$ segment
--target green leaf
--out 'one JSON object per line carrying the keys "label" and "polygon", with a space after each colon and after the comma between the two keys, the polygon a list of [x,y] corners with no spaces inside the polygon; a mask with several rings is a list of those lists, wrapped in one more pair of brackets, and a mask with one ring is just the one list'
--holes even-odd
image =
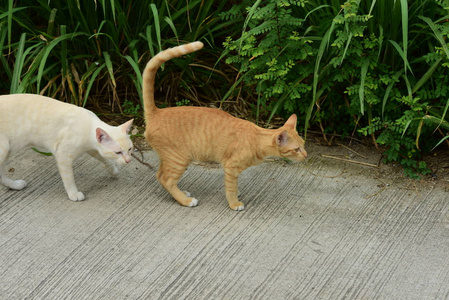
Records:
{"label": "green leaf", "polygon": [[360,112],[363,116],[364,114],[364,106],[365,98],[364,100],[365,85],[366,77],[369,65],[369,59],[364,59],[361,69],[361,83],[359,89],[359,94],[360,108]]}
{"label": "green leaf", "polygon": [[408,68],[413,75],[413,72],[411,68],[406,55],[407,55],[406,50],[404,51],[399,45],[396,41],[390,40],[389,41],[395,48],[399,54],[402,58],[404,62],[405,73]]}
{"label": "green leaf", "polygon": [[109,75],[114,87],[116,87],[116,82],[115,80],[113,66],[112,61],[108,52],[103,52],[103,56],[105,60],[105,62]]}
{"label": "green leaf", "polygon": [[408,43],[408,18],[409,20],[408,13],[408,1],[406,0],[400,0],[401,6],[402,27],[403,43],[403,52],[404,68],[406,73],[407,71],[407,67],[412,71],[410,68],[408,61],[407,55]]}
{"label": "green leaf", "polygon": [[40,89],[40,84],[43,74],[43,73],[48,57],[52,51],[55,46],[60,42],[67,39],[71,39],[75,37],[83,35],[88,35],[79,31],[78,33],[74,33],[66,34],[60,36],[49,43],[44,49],[45,49],[39,63],[39,66],[37,80],[37,90],[39,93]]}
{"label": "green leaf", "polygon": [[426,22],[432,30],[433,31],[436,38],[440,43],[444,50],[448,59],[449,59],[449,50],[447,44],[443,35],[437,28],[435,24],[430,18],[422,16],[419,16],[419,18],[420,18]]}
{"label": "green leaf", "polygon": [[31,149],[40,154],[47,156],[51,156],[53,155],[52,153],[42,152],[33,147]]}
{"label": "green leaf", "polygon": [[159,52],[162,51],[161,37],[161,33],[159,17],[156,5],[154,3],[150,3],[150,8],[153,14],[154,19],[154,23],[157,40],[159,48],[158,50]]}
{"label": "green leaf", "polygon": [[[83,107],[85,107],[86,104],[92,87],[95,82],[95,80],[103,68],[107,66],[104,64],[103,64],[97,68],[96,69],[90,78],[88,85],[86,89],[85,95],[83,103]],[[87,81],[87,78],[86,79]]]}
{"label": "green leaf", "polygon": [[413,95],[420,87],[421,87],[430,79],[437,68],[439,67],[442,60],[442,58],[440,58],[434,63],[420,79],[415,85],[412,90]]}
{"label": "green leaf", "polygon": [[[135,73],[136,77],[135,85],[136,83],[136,88],[139,94],[139,100],[140,98],[142,102],[143,100],[142,93],[142,86],[143,80],[141,71],[139,67],[138,62],[134,61],[130,56],[125,56],[125,58],[129,63],[132,67]],[[143,108],[143,102],[141,104]]]}
{"label": "green leaf", "polygon": [[24,55],[24,49],[26,40],[26,33],[22,33],[16,55],[16,58],[14,66],[13,75],[11,82],[10,91],[11,94],[18,93],[18,87],[19,87],[21,71],[23,67],[23,65],[26,55]]}
{"label": "green leaf", "polygon": [[440,140],[432,149],[431,151],[432,151],[436,148],[443,142],[449,138],[449,136],[446,136]]}

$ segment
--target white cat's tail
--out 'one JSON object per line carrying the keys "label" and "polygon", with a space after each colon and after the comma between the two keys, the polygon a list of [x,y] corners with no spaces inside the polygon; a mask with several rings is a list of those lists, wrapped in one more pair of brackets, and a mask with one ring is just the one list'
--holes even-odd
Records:
{"label": "white cat's tail", "polygon": [[156,73],[157,71],[163,63],[168,61],[173,58],[188,54],[200,50],[204,46],[202,42],[197,41],[191,43],[167,49],[159,53],[152,58],[147,64],[143,72],[143,97],[144,107],[145,113],[149,113],[157,109],[154,100],[154,88]]}

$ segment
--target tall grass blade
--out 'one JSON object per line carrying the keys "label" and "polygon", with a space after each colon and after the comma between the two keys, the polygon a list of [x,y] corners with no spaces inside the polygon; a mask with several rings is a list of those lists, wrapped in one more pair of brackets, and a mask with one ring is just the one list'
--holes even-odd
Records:
{"label": "tall grass blade", "polygon": [[379,49],[377,59],[378,62],[381,56],[382,50],[382,45],[384,37],[384,30],[382,26],[380,24],[379,29],[379,47],[378,45]]}
{"label": "tall grass blade", "polygon": [[173,22],[169,17],[165,17],[164,19],[167,24],[169,24],[170,27],[175,35],[176,39],[178,42],[179,44],[179,39],[175,24]]}
{"label": "tall grass blade", "polygon": [[95,82],[96,79],[104,67],[107,65],[103,64],[101,66],[97,67],[90,78],[88,85],[86,89],[84,100],[82,105],[84,108],[86,104],[92,87]]}
{"label": "tall grass blade", "polygon": [[261,96],[262,92],[261,90],[261,86],[264,81],[265,80],[262,80],[258,83],[257,88],[257,92],[258,96],[257,101],[256,120],[256,123],[258,126],[259,122],[260,109],[261,103]]}
{"label": "tall grass blade", "polygon": [[442,143],[449,138],[449,136],[446,136],[440,140],[432,149],[431,151],[433,151],[435,149]]}
{"label": "tall grass blade", "polygon": [[57,10],[55,7],[51,12],[47,28],[47,35],[52,36],[53,36],[55,20],[56,16]]}
{"label": "tall grass blade", "polygon": [[11,70],[10,66],[9,66],[4,54],[3,53],[3,49],[7,48],[4,45],[7,35],[7,29],[4,29],[4,23],[0,23],[0,58],[2,65],[3,69],[5,72],[8,78],[11,80],[13,74]]}
{"label": "tall grass blade", "polygon": [[158,44],[159,48],[158,50],[159,52],[162,51],[161,34],[160,24],[159,17],[156,5],[153,3],[149,5],[153,14],[155,30]]}
{"label": "tall grass blade", "polygon": [[8,45],[11,45],[12,39],[12,24],[13,6],[14,0],[8,0],[8,6],[7,17],[8,35]]}
{"label": "tall grass blade", "polygon": [[13,74],[11,82],[10,92],[11,94],[18,93],[18,89],[20,82],[20,77],[23,64],[25,58],[24,55],[24,50],[26,39],[26,33],[22,33],[18,46],[18,48],[16,54],[16,58],[14,66]]}
{"label": "tall grass blade", "polygon": [[448,59],[449,57],[449,49],[443,35],[438,29],[436,25],[430,18],[422,16],[419,16],[419,19],[420,18],[427,23],[434,33],[434,34],[436,38],[440,43]]}
{"label": "tall grass blade", "polygon": [[225,101],[230,97],[232,93],[235,89],[242,81],[244,77],[245,76],[241,76],[229,89],[225,95],[223,97],[220,102],[224,102]]}
{"label": "tall grass blade", "polygon": [[148,44],[148,48],[150,52],[151,57],[154,57],[155,55],[155,51],[153,46],[152,33],[151,35],[152,27],[153,26],[149,25],[146,28],[146,36]]}
{"label": "tall grass blade", "polygon": [[[136,79],[134,81],[137,91],[139,95],[139,98],[142,102],[143,100],[142,93],[142,88],[143,80],[142,75],[138,62],[133,60],[130,56],[125,56],[125,58],[129,63],[133,69],[135,73],[136,76],[135,77]],[[141,104],[143,108],[143,102]]]}
{"label": "tall grass blade", "polygon": [[405,74],[402,76],[406,85],[406,87],[408,92],[408,96],[411,97],[412,97],[413,93],[412,94],[412,89],[411,84],[407,76]]}
{"label": "tall grass blade", "polygon": [[114,87],[116,87],[116,83],[114,75],[114,71],[112,61],[109,53],[105,51],[104,53],[103,51],[103,58],[104,56],[106,66],[111,80]]}
{"label": "tall grass blade", "polygon": [[416,136],[415,144],[417,149],[420,150],[419,145],[419,141],[421,134],[422,129],[424,121],[425,120],[421,119],[418,126]]}
{"label": "tall grass blade", "polygon": [[387,86],[386,90],[382,103],[382,120],[385,120],[384,115],[385,111],[385,107],[390,94],[392,89],[396,82],[399,78],[404,72],[403,68],[402,70],[400,70],[394,75],[393,76],[393,81]]}
{"label": "tall grass blade", "polygon": [[361,115],[364,115],[364,104],[365,100],[364,97],[364,93],[366,77],[369,65],[369,59],[365,59],[362,65],[361,70],[361,81],[359,89],[359,95],[360,107],[360,111]]}
{"label": "tall grass blade", "polygon": [[110,5],[113,16],[113,20],[116,21],[116,13],[115,0],[110,0]]}
{"label": "tall grass blade", "polygon": [[443,58],[440,58],[434,63],[413,87],[412,92],[413,94],[421,88],[432,76],[436,69],[440,66],[442,59]]}
{"label": "tall grass blade", "polygon": [[37,79],[37,90],[39,93],[40,89],[40,84],[42,79],[43,73],[48,57],[52,51],[55,46],[62,41],[76,37],[81,35],[85,35],[87,34],[80,32],[76,32],[78,33],[73,33],[62,35],[52,41],[44,48],[45,50],[43,53],[42,58],[40,59],[38,72]]}
{"label": "tall grass blade", "polygon": [[[67,42],[66,40],[62,40],[61,43],[61,62],[62,72],[62,76],[65,77],[68,75],[68,66],[67,47]],[[61,35],[65,35],[67,31],[66,29],[66,25],[61,25],[60,28]]]}
{"label": "tall grass blade", "polygon": [[445,120],[449,106],[449,98],[446,102],[445,107],[442,114],[441,115],[440,111],[436,109],[431,107],[428,109],[429,113],[433,115],[435,117],[441,121],[437,124],[437,129],[436,127],[435,132],[444,122],[448,123]]}
{"label": "tall grass blade", "polygon": [[345,57],[351,41],[353,36],[352,32],[350,32],[349,35],[348,40],[346,44],[346,46],[343,53],[340,63],[340,67],[341,66],[343,62]]}
{"label": "tall grass blade", "polygon": [[312,100],[306,114],[304,129],[305,131],[304,135],[306,136],[313,109],[317,102],[319,97],[317,92],[317,88],[319,79],[319,69],[323,55],[324,55],[325,49],[329,44],[331,36],[334,30],[335,22],[332,22],[330,27],[327,31],[320,44],[315,65],[313,83],[312,91],[313,89]]}
{"label": "tall grass blade", "polygon": [[244,37],[244,32],[245,32],[249,22],[254,14],[261,1],[262,0],[257,0],[252,6],[249,11],[247,16],[244,22],[242,30],[242,36],[240,41],[239,50],[239,52],[241,48],[243,43]]}
{"label": "tall grass blade", "polygon": [[407,67],[411,68],[410,67],[408,61],[407,55],[408,51],[408,1],[406,0],[400,0],[401,6],[402,27],[403,46],[403,50],[404,68],[406,73],[407,71]]}
{"label": "tall grass blade", "polygon": [[395,48],[403,60],[404,61],[405,69],[405,73],[408,68],[413,75],[413,72],[409,64],[408,60],[406,56],[407,55],[404,51],[399,45],[396,41],[392,40],[389,40],[389,41]]}

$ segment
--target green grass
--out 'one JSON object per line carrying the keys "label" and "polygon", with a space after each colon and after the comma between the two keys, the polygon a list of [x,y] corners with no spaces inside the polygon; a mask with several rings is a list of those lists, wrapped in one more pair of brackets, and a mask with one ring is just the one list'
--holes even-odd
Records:
{"label": "green grass", "polygon": [[[41,93],[71,103],[83,106],[98,106],[98,101],[109,104],[111,111],[120,112],[122,99],[140,101],[142,77],[141,72],[146,62],[156,53],[163,49],[194,40],[201,40],[207,43],[209,49],[216,47],[216,33],[225,34],[232,21],[222,22],[217,15],[224,5],[210,1],[157,1],[150,3],[143,1],[125,1],[109,0],[97,1],[57,0],[19,1],[7,0],[7,7],[0,7],[0,29],[1,67],[0,75],[3,80],[0,87],[2,93]],[[180,73],[179,65],[171,64],[161,73],[162,79],[158,82],[165,82],[164,77],[173,72]],[[186,81],[193,80],[191,72],[183,72]]]}

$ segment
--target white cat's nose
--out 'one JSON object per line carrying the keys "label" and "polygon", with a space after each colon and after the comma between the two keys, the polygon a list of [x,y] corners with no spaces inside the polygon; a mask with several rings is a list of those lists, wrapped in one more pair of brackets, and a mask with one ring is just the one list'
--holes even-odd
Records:
{"label": "white cat's nose", "polygon": [[131,157],[127,155],[123,157],[125,158],[124,159],[127,164],[131,162]]}

